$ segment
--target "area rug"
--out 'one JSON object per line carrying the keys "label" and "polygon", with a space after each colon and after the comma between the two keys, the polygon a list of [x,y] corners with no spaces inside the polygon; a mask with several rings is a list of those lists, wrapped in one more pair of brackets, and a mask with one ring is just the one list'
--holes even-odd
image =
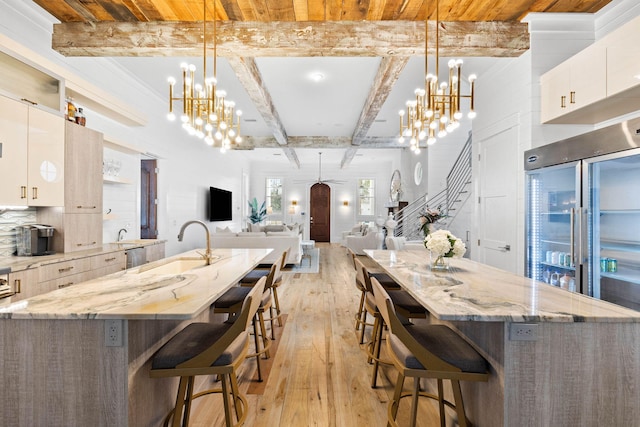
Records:
{"label": "area rug", "polygon": [[311,250],[311,258],[306,257],[302,258],[301,262],[297,265],[293,265],[290,269],[284,271],[289,271],[293,273],[319,273],[320,250],[319,248],[315,248]]}
{"label": "area rug", "polygon": [[[270,353],[270,358],[268,359],[261,358],[260,363],[263,381],[259,383],[257,370],[255,371],[251,381],[247,389],[247,394],[264,394],[264,392],[280,342],[282,334],[286,325],[287,315],[283,313],[281,317],[283,327],[275,326],[276,340],[272,341],[269,351]],[[268,335],[271,336],[270,331],[268,331]]]}

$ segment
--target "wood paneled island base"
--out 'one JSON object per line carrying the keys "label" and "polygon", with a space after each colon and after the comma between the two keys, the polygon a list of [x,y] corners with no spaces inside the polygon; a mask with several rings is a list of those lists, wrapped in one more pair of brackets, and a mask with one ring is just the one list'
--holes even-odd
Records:
{"label": "wood paneled island base", "polygon": [[[428,267],[429,258],[427,251],[367,251],[368,255],[428,309],[433,323],[446,323],[460,331],[491,364],[491,377],[487,383],[463,383],[463,393],[467,415],[475,426],[572,426],[637,425],[640,413],[640,313],[578,294],[573,293],[464,259],[451,260],[452,269],[446,273],[432,273]],[[524,324],[535,324],[535,341],[515,340],[513,328]]]}
{"label": "wood paneled island base", "polygon": [[[172,261],[197,260],[200,256],[195,251],[11,304],[0,305],[0,356],[2,360],[0,398],[0,418],[5,426],[141,426],[160,425],[163,418],[173,408],[177,383],[171,378],[161,379],[149,378],[150,358],[163,344],[189,323],[196,321],[209,321],[209,305],[263,259],[271,249],[215,249],[213,265],[202,265],[180,273],[172,271],[178,264],[169,265]],[[115,322],[121,331],[123,340],[121,346],[106,346],[107,322]]]}

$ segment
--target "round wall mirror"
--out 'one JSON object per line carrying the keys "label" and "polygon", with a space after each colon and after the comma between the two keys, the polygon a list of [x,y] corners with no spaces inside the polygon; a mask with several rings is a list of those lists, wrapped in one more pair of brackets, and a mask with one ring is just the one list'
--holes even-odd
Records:
{"label": "round wall mirror", "polygon": [[422,178],[423,171],[422,170],[422,166],[420,162],[417,162],[414,169],[414,179],[415,185],[420,185]]}

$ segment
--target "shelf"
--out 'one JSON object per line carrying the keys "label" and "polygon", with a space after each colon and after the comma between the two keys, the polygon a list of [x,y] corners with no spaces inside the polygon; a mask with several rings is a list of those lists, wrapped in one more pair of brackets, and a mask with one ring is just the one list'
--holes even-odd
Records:
{"label": "shelf", "polygon": [[640,277],[637,276],[639,275],[633,275],[621,273],[616,273],[600,272],[600,277],[603,278],[608,278],[623,281],[632,283],[640,285]]}
{"label": "shelf", "polygon": [[540,241],[541,243],[554,244],[561,245],[570,246],[570,241],[569,243],[568,239],[565,241],[544,240],[542,238]]}
{"label": "shelf", "polygon": [[602,239],[600,242],[600,246],[601,250],[611,250],[616,251],[629,252],[640,253],[640,242],[636,241],[628,241],[612,240],[608,240]]}
{"label": "shelf", "polygon": [[572,267],[555,264],[549,263],[542,261],[541,260],[540,264],[550,267],[562,269],[564,270],[575,271],[575,267]]}
{"label": "shelf", "polygon": [[128,179],[120,177],[115,176],[103,175],[103,182],[109,183],[128,184],[132,184],[132,181]]}
{"label": "shelf", "polygon": [[600,214],[640,214],[640,209],[622,209],[620,210],[599,210]]}
{"label": "shelf", "polygon": [[570,212],[539,212],[540,215],[548,215],[553,216],[566,215],[570,215]]}

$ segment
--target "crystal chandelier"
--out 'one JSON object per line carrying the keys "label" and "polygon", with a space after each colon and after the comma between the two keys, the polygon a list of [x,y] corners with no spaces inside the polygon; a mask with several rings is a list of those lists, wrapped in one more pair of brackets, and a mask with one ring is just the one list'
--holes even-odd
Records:
{"label": "crystal chandelier", "polygon": [[182,97],[174,97],[174,86],[176,81],[173,77],[169,77],[169,109],[168,120],[175,120],[176,116],[173,110],[173,101],[181,101],[183,105],[183,110],[180,118],[184,129],[190,134],[202,139],[210,146],[219,146],[223,153],[234,144],[240,144],[242,140],[240,133],[240,118],[242,114],[241,110],[236,110],[234,101],[225,100],[226,92],[218,89],[216,76],[217,66],[217,48],[216,1],[214,1],[213,16],[213,76],[207,76],[207,40],[206,23],[207,0],[204,0],[203,31],[203,77],[204,85],[195,82],[196,65],[182,63]]}
{"label": "crystal chandelier", "polygon": [[[400,132],[399,143],[404,143],[406,138],[410,138],[410,147],[416,154],[420,152],[420,141],[427,139],[427,145],[433,145],[438,140],[459,127],[462,114],[460,110],[462,98],[470,98],[470,110],[467,116],[472,120],[476,115],[474,108],[474,85],[477,75],[471,74],[468,79],[470,86],[470,95],[461,95],[461,89],[462,59],[451,59],[448,63],[449,69],[448,80],[439,82],[439,2],[436,0],[436,35],[435,75],[429,72],[428,51],[428,12],[426,12],[425,23],[425,86],[415,90],[415,100],[410,100],[406,102],[407,111],[400,110]],[[404,120],[405,113],[407,117],[406,124]]]}

